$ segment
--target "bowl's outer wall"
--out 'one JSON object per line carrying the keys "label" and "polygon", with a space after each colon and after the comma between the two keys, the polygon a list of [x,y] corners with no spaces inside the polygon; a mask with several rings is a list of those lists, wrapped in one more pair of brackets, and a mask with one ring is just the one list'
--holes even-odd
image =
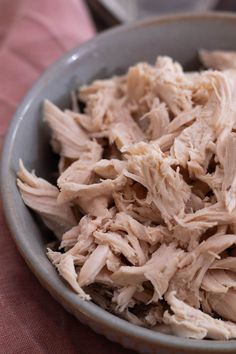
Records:
{"label": "bowl's outer wall", "polygon": [[128,67],[137,62],[144,61],[154,63],[157,55],[169,55],[184,65],[185,69],[191,70],[199,67],[197,53],[200,48],[236,50],[236,17],[232,16],[211,14],[203,16],[177,16],[155,19],[108,32],[76,49],[51,67],[29,93],[16,113],[5,143],[2,162],[2,195],[6,216],[14,238],[27,263],[42,283],[50,292],[65,307],[82,321],[109,338],[119,342],[128,347],[147,353],[164,353],[163,349],[169,347],[173,353],[211,352],[224,353],[236,353],[236,341],[228,342],[217,342],[185,340],[152,332],[142,328],[137,328],[107,313],[92,303],[84,303],[69,289],[63,283],[45,255],[45,240],[44,235],[32,213],[25,207],[17,190],[15,181],[19,158],[23,160],[27,168],[36,170],[37,175],[49,178],[55,166],[55,162],[49,144],[49,132],[42,120],[42,101],[46,98],[53,101],[61,107],[66,107],[69,103],[69,92],[73,89],[87,83],[97,78],[105,78],[115,74],[124,73]]}

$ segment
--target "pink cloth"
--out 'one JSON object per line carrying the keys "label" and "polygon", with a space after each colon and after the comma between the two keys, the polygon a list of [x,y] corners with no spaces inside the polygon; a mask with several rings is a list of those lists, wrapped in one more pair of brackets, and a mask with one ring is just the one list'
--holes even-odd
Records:
{"label": "pink cloth", "polygon": [[[11,117],[22,97],[47,66],[69,49],[94,35],[95,31],[83,3],[79,0],[0,0],[0,139],[0,147]],[[0,353],[9,354],[55,354],[70,354],[79,353],[84,354],[105,353],[132,353],[94,333],[94,332],[80,323],[63,309],[42,287],[27,267],[17,250],[11,238],[0,207],[0,247],[1,251],[0,262]]]}

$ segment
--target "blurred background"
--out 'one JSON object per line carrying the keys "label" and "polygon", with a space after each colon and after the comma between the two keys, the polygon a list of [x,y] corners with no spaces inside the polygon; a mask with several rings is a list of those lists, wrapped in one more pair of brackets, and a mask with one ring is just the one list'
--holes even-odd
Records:
{"label": "blurred background", "polygon": [[87,0],[86,2],[91,12],[98,32],[118,24],[127,23],[147,17],[169,13],[176,13],[184,11],[187,12],[202,12],[210,10],[223,11],[236,11],[236,0]]}

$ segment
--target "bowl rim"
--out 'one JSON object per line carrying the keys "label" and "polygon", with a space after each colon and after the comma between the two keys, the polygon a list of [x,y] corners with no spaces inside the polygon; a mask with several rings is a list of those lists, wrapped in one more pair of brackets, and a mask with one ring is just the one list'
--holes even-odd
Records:
{"label": "bowl rim", "polygon": [[218,19],[236,21],[236,14],[225,12],[214,12],[211,11],[202,13],[181,13],[174,15],[165,15],[152,17],[126,25],[121,25],[103,32],[83,44],[78,46],[67,52],[58,60],[49,66],[27,93],[19,105],[12,119],[6,134],[2,151],[2,157],[0,174],[1,186],[0,184],[3,209],[10,231],[19,251],[25,260],[30,269],[52,296],[60,302],[61,297],[67,305],[66,307],[71,313],[73,309],[83,313],[88,317],[107,328],[112,332],[117,332],[121,335],[119,336],[137,338],[144,343],[149,344],[154,347],[160,345],[167,348],[177,350],[193,350],[200,352],[231,353],[236,352],[236,340],[226,341],[218,341],[187,339],[158,332],[145,328],[134,325],[104,310],[95,304],[81,300],[72,290],[65,291],[66,285],[61,281],[59,285],[54,278],[49,281],[47,273],[38,261],[35,264],[35,256],[24,242],[24,236],[17,224],[13,211],[14,207],[11,197],[11,183],[8,178],[10,167],[11,156],[17,131],[24,116],[37,95],[46,82],[51,79],[66,66],[77,60],[88,52],[97,47],[99,43],[119,33],[125,33],[137,28],[176,22],[187,20]]}

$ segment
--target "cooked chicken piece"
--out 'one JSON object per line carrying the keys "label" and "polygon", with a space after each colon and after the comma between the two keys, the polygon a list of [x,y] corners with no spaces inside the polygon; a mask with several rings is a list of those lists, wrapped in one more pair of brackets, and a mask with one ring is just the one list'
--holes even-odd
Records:
{"label": "cooked chicken piece", "polygon": [[83,89],[84,88],[80,89],[79,97],[82,101],[86,103],[86,107],[85,110],[86,116],[78,116],[79,123],[89,132],[101,132],[107,130],[107,126],[106,122],[108,113],[112,108],[113,104],[116,104],[117,99],[116,95],[117,91],[116,87],[112,85],[111,87],[106,86],[102,88],[96,90],[96,92],[88,92],[87,88]]}
{"label": "cooked chicken piece", "polygon": [[201,286],[202,289],[208,292],[221,293],[225,293],[227,292],[229,288],[235,288],[236,286],[236,274],[232,272],[220,269],[210,269],[212,270],[208,270],[203,279]]}
{"label": "cooked chicken piece", "polygon": [[180,89],[176,83],[162,82],[158,82],[158,80],[155,86],[156,86],[156,92],[159,97],[164,101],[165,101],[168,106],[170,110],[174,115],[178,115],[185,111],[190,110],[192,107],[191,96],[191,91],[187,89]]}
{"label": "cooked chicken piece", "polygon": [[213,317],[214,319],[215,314],[212,309],[209,303],[208,304],[207,295],[209,293],[207,293],[203,291],[199,292],[201,293],[201,311]]}
{"label": "cooked chicken piece", "polygon": [[[190,201],[192,209],[187,211],[189,213],[182,219],[176,218],[177,225],[173,229],[173,238],[177,241],[180,246],[191,251],[199,245],[199,241],[202,235],[206,232],[212,229],[218,225],[221,221],[224,222],[223,216],[227,214],[225,212],[222,216],[223,206],[217,208],[216,204],[205,207],[204,201],[197,197],[201,200],[195,199],[201,205],[196,205],[199,207],[195,212],[192,199]],[[225,235],[227,227],[226,225],[220,225],[217,227],[223,227],[223,231],[217,232],[217,234]],[[222,210],[222,212],[219,211]]]}
{"label": "cooked chicken piece", "polygon": [[154,144],[159,146],[159,148],[163,151],[161,152],[165,152],[169,151],[175,140],[175,139],[179,134],[179,132],[176,132],[172,133],[168,133],[153,141]]}
{"label": "cooked chicken piece", "polygon": [[144,266],[138,267],[123,266],[116,272],[112,276],[112,280],[116,283],[126,286],[131,285],[139,285],[148,280],[153,284],[154,290],[152,301],[156,302],[161,298],[168,288],[170,280],[176,271],[179,263],[184,253],[181,249],[178,249],[174,243],[167,246],[163,244],[159,247],[155,253],[153,253],[151,258]]}
{"label": "cooked chicken piece", "polygon": [[[58,185],[66,181],[77,182],[82,181],[79,183],[90,183],[86,181],[92,180],[92,174],[91,167],[95,161],[96,162],[101,159],[102,154],[103,150],[102,150],[101,146],[94,141],[91,141],[91,144],[87,144],[87,150],[81,150],[78,156],[79,160],[74,160],[67,157],[61,156],[59,161],[59,165],[58,165],[60,176],[58,180]],[[65,110],[65,114],[70,115],[74,120],[75,113],[67,110]]]}
{"label": "cooked chicken piece", "polygon": [[199,228],[203,231],[216,225],[222,225],[231,224],[235,219],[235,213],[228,213],[223,204],[219,202],[206,207],[202,209],[198,210],[194,213],[186,214],[184,218],[180,219],[176,218],[176,221],[182,226],[190,229]]}
{"label": "cooked chicken piece", "polygon": [[116,303],[117,303],[116,310],[119,312],[123,312],[126,308],[134,306],[135,302],[132,298],[137,289],[137,286],[126,286],[128,287],[124,287],[115,292],[112,301]]}
{"label": "cooked chicken piece", "polygon": [[213,269],[223,269],[233,271],[231,272],[236,272],[236,257],[226,257],[228,258],[218,259],[220,260],[215,260],[213,264],[212,264],[210,268]]}
{"label": "cooked chicken piece", "polygon": [[112,200],[112,193],[122,187],[123,181],[122,177],[118,177],[117,179],[113,180],[108,179],[98,183],[87,185],[76,183],[70,182],[61,184],[61,189],[60,193],[58,197],[58,202],[62,203],[74,200],[75,202],[84,212],[94,216],[101,216],[108,215],[108,211],[107,209],[109,205]]}
{"label": "cooked chicken piece", "polygon": [[73,256],[69,255],[66,255],[66,256],[62,258],[60,262],[57,266],[58,271],[59,273],[68,283],[81,298],[85,300],[90,300],[90,296],[85,293],[80,286],[77,281],[77,275],[75,269],[73,260]]}
{"label": "cooked chicken piece", "polygon": [[63,156],[61,156],[59,160],[58,167],[58,172],[60,176],[75,160],[73,159],[67,158]]}
{"label": "cooked chicken piece", "polygon": [[225,51],[217,50],[213,51],[201,50],[199,52],[199,56],[202,63],[208,68],[212,68],[217,70],[236,69],[236,52],[230,51]]}
{"label": "cooked chicken piece", "polygon": [[236,120],[236,70],[234,69],[224,70],[224,75],[226,78],[229,84],[231,92],[231,105],[230,118],[229,122],[228,126],[232,127],[232,125],[235,130]]}
{"label": "cooked chicken piece", "polygon": [[79,273],[78,280],[79,285],[82,286],[88,285],[94,282],[94,281],[96,277],[104,266],[105,266],[108,255],[110,251],[108,245],[98,245],[88,258],[82,267]]}
{"label": "cooked chicken piece", "polygon": [[114,283],[111,279],[111,272],[105,268],[103,268],[97,275],[95,279],[95,283],[97,283],[110,287],[114,287],[115,285]]}
{"label": "cooked chicken piece", "polygon": [[95,239],[97,243],[102,244],[109,245],[112,250],[113,250],[115,254],[122,254],[127,258],[129,262],[133,264],[137,264],[138,260],[138,257],[135,251],[131,245],[129,245],[128,240],[120,234],[117,232],[106,232],[106,233],[99,231],[95,231],[94,234]]}
{"label": "cooked chicken piece", "polygon": [[[130,113],[133,118],[138,122],[138,124],[144,133],[148,128],[148,121],[144,119],[142,119],[145,114],[149,112],[153,106],[153,102],[157,99],[159,100],[156,94],[152,91],[148,90],[143,97],[142,97],[137,101],[128,98],[127,103],[126,103],[129,108]],[[149,84],[151,85],[153,78],[151,75],[149,78],[150,79]]]}
{"label": "cooked chicken piece", "polygon": [[213,91],[208,101],[199,114],[198,119],[189,127],[185,128],[179,136],[175,140],[171,150],[173,157],[177,159],[180,165],[184,167],[188,166],[190,175],[196,176],[200,176],[206,173],[206,170],[212,154],[212,146],[211,144],[215,139],[228,124],[228,119],[231,102],[231,94],[228,82],[223,74],[215,72],[208,74],[212,82]]}
{"label": "cooked chicken piece", "polygon": [[236,135],[231,133],[232,134],[225,134],[225,135],[218,144],[217,149],[219,161],[221,163],[223,171],[222,171],[221,175],[223,174],[221,181],[219,190],[215,189],[214,191],[219,201],[223,201],[227,210],[231,213],[235,209],[236,205],[236,162],[234,157],[236,152]]}
{"label": "cooked chicken piece", "polygon": [[71,111],[72,110],[64,110],[64,113],[72,117],[76,124],[78,124],[86,133],[89,137],[91,137],[93,133],[90,133],[89,128],[90,124],[92,124],[91,119],[91,117],[84,113]]}
{"label": "cooked chicken piece", "polygon": [[113,272],[117,271],[120,267],[122,263],[122,262],[119,256],[114,254],[112,251],[110,251],[107,257],[106,262],[107,269],[112,272]]}
{"label": "cooked chicken piece", "polygon": [[179,136],[175,138],[173,146],[171,150],[173,157],[177,159],[180,165],[185,168],[188,166],[189,171],[190,175],[197,176],[204,174],[208,166],[209,160],[211,157],[211,151],[209,143],[214,139],[214,135],[212,130],[207,123],[203,120],[197,120],[189,127],[185,128]]}
{"label": "cooked chicken piece", "polygon": [[184,215],[184,211],[186,203],[190,197],[190,189],[177,168],[176,172],[172,167],[172,159],[165,157],[158,146],[153,144],[139,143],[132,146],[126,150],[126,157],[128,162],[127,171],[123,172],[125,176],[143,185],[148,190],[146,199],[150,205],[151,201],[159,209],[162,217],[169,227],[174,221],[174,217],[178,215]]}
{"label": "cooked chicken piece", "polygon": [[116,207],[118,211],[123,211],[137,220],[142,223],[149,224],[153,222],[155,224],[159,224],[163,222],[160,212],[157,208],[153,203],[149,203],[146,199],[147,192],[146,188],[139,183],[133,181],[133,180],[126,178],[126,182],[122,189],[118,191],[113,192],[113,197]]}
{"label": "cooked chicken piece", "polygon": [[207,121],[209,125],[213,130],[217,137],[226,127],[231,126],[231,116],[230,112],[232,104],[232,96],[231,87],[226,75],[216,71],[217,72],[209,72],[208,76],[211,81],[212,87],[213,87],[213,91],[207,103],[204,107],[198,119],[203,119]]}
{"label": "cooked chicken piece", "polygon": [[199,115],[201,111],[201,107],[199,106],[197,106],[195,107],[189,111],[185,111],[176,116],[168,125],[167,127],[167,131],[168,133],[172,133],[180,129],[181,129],[186,125],[193,122]]}
{"label": "cooked chicken piece", "polygon": [[203,200],[200,197],[193,193],[191,193],[190,202],[190,207],[192,212],[194,212],[203,208],[204,208],[205,205]]}
{"label": "cooked chicken piece", "polygon": [[186,226],[181,224],[174,226],[172,233],[173,240],[177,242],[179,246],[189,251],[193,250],[199,245],[199,241],[201,236],[205,230],[216,225],[216,223],[211,224],[202,222],[200,223],[195,222]]}
{"label": "cooked chicken piece", "polygon": [[[136,120],[128,103],[127,104],[127,99],[119,101],[116,105],[112,111],[110,111],[109,120],[110,124],[108,127],[108,137],[110,145],[114,141],[119,151],[123,145],[127,145],[131,143],[142,141],[146,141],[146,136],[141,128],[141,124],[137,124],[141,121]],[[122,127],[125,127],[125,132],[122,132]]]}
{"label": "cooked chicken piece", "polygon": [[47,256],[53,265],[55,265],[55,266],[59,264],[62,257],[62,256],[61,252],[54,251],[49,248],[47,248]]}
{"label": "cooked chicken piece", "polygon": [[153,203],[149,204],[145,200],[141,199],[142,200],[137,200],[127,199],[126,196],[125,197],[124,190],[120,192],[114,192],[113,195],[114,201],[118,211],[127,213],[129,215],[137,220],[142,223],[148,223],[153,222],[158,224],[162,222],[163,221],[162,219],[159,211]]}
{"label": "cooked chicken piece", "polygon": [[126,167],[126,163],[127,162],[116,159],[107,160],[105,159],[101,159],[100,161],[96,162],[94,166],[93,165],[93,170],[96,174],[102,178],[107,179],[114,179],[120,175],[125,167]]}
{"label": "cooked chicken piece", "polygon": [[182,300],[195,307],[200,307],[200,298],[199,291],[204,277],[207,271],[219,254],[236,243],[236,235],[224,235],[222,236],[216,235],[209,237],[206,241],[201,242],[199,246],[194,250],[192,252],[188,252],[182,260],[178,265],[179,270],[176,273],[172,280],[171,280],[169,289],[176,291],[177,296]]}
{"label": "cooked chicken piece", "polygon": [[52,144],[54,151],[62,156],[73,159],[77,159],[81,157],[81,154],[88,153],[92,150],[93,151],[102,151],[100,146],[97,142],[89,140],[89,138],[85,132],[76,123],[72,117],[62,111],[52,103],[45,99],[44,106],[44,119],[49,125],[52,130]]}
{"label": "cooked chicken piece", "polygon": [[69,204],[68,203],[64,203],[60,205],[57,202],[59,192],[57,188],[45,180],[36,176],[34,172],[30,173],[25,168],[21,159],[19,163],[20,168],[17,174],[18,177],[17,182],[20,192],[25,204],[39,214],[44,222],[48,228],[52,230],[59,239],[61,238],[62,234],[77,224],[75,217]]}
{"label": "cooked chicken piece", "polygon": [[141,246],[141,242],[137,239],[133,233],[126,233],[125,236],[129,242],[130,244],[133,248],[134,249],[137,256],[138,260],[137,264],[141,266],[142,265],[146,263],[147,259],[147,254],[145,254],[144,245],[142,244]]}
{"label": "cooked chicken piece", "polygon": [[192,102],[191,97],[192,93],[189,87],[190,83],[187,78],[184,74],[181,66],[177,63],[173,62],[171,58],[167,57],[158,57],[156,64],[156,69],[154,77],[154,82],[153,84],[155,93],[166,103],[170,110],[174,115],[178,115],[183,111],[189,111],[192,107]]}
{"label": "cooked chicken piece", "polygon": [[170,121],[169,114],[166,106],[165,103],[160,103],[160,101],[157,97],[153,99],[152,105],[150,111],[145,114],[144,115],[140,120],[146,120],[148,121],[148,125],[146,129],[145,128],[145,133],[148,139],[150,140],[154,140],[159,138],[164,134],[166,133],[167,126],[169,125]]}
{"label": "cooked chicken piece", "polygon": [[213,89],[211,83],[208,76],[208,72],[206,71],[202,71],[204,72],[189,72],[185,73],[185,75],[188,79],[190,81],[190,85],[192,92],[192,100],[195,105],[199,105],[204,106],[207,102],[208,101]]}
{"label": "cooked chicken piece", "polygon": [[102,149],[98,143],[92,142],[88,151],[81,152],[79,159],[73,162],[69,167],[64,169],[57,181],[59,188],[63,183],[72,182],[83,184],[88,184],[92,183],[93,179],[93,170],[95,163],[101,160],[102,154]]}
{"label": "cooked chicken piece", "polygon": [[[199,179],[210,187],[210,188],[214,193],[218,200],[219,201],[222,199],[221,196],[220,192],[222,188],[222,184],[224,176],[224,172],[222,168],[218,165],[217,164],[214,172],[210,174],[210,173],[200,176],[199,175]],[[223,207],[222,205],[222,209],[223,211]]]}
{"label": "cooked chicken piece", "polygon": [[123,76],[114,76],[110,79],[96,80],[91,83],[92,84],[81,86],[79,89],[79,99],[85,103],[87,103],[91,95],[95,94],[104,89],[108,89],[113,90],[115,91],[118,97],[123,95],[124,94],[126,90],[125,85],[126,87],[126,77],[125,75]]}
{"label": "cooked chicken piece", "polygon": [[81,219],[79,224],[73,227],[62,235],[61,243],[60,245],[60,249],[64,248],[67,250],[71,248],[76,244],[81,227]]}
{"label": "cooked chicken piece", "polygon": [[[74,230],[77,234],[77,240],[74,246],[67,251],[67,254],[72,254],[75,260],[75,263],[79,264],[83,264],[90,254],[94,251],[98,244],[95,244],[95,240],[93,235],[96,230],[101,229],[105,232],[109,226],[109,218],[104,217],[92,218],[87,215],[82,217],[78,225]],[[64,243],[63,243],[65,234],[63,238],[60,248],[62,248]],[[107,263],[110,257],[110,252],[107,257],[106,261]],[[111,217],[111,211],[108,217]]]}
{"label": "cooked chicken piece", "polygon": [[177,335],[181,337],[199,339],[208,338],[220,340],[227,339],[236,338],[236,326],[234,323],[217,319],[215,319],[199,310],[192,307],[177,298],[175,292],[173,291],[164,296],[166,300],[170,306],[171,310],[174,314],[172,315],[167,311],[165,312],[163,317],[164,323],[170,326],[172,330],[172,333]]}
{"label": "cooked chicken piece", "polygon": [[127,75],[127,95],[130,100],[138,101],[143,97],[144,97],[150,87],[150,82],[154,71],[152,67],[149,65],[145,63],[140,63],[130,68]]}
{"label": "cooked chicken piece", "polygon": [[88,184],[92,183],[93,179],[93,170],[94,162],[79,160],[77,160],[74,162],[66,169],[64,171],[60,176],[57,181],[58,186],[60,189],[62,185],[63,186],[64,183],[71,183],[69,182],[83,184]]}
{"label": "cooked chicken piece", "polygon": [[163,241],[164,236],[164,232],[163,234],[161,226],[153,227],[148,226],[148,228],[124,212],[121,212],[116,214],[114,221],[110,226],[111,230],[116,231],[124,231],[128,234],[132,235],[138,240],[147,242],[152,245]]}
{"label": "cooked chicken piece", "polygon": [[124,107],[124,103],[121,102],[112,113],[111,123],[108,129],[108,135],[110,144],[114,143],[120,151],[123,146],[124,146],[136,143],[140,141],[145,141],[146,138],[140,127],[138,125],[133,118],[132,118],[128,109]]}
{"label": "cooked chicken piece", "polygon": [[133,125],[129,125],[125,123],[120,122],[118,123],[112,124],[110,130],[109,129],[110,144],[115,143],[118,149],[121,150],[123,147],[128,146],[137,142],[145,140],[143,134],[134,121],[135,127]]}
{"label": "cooked chicken piece", "polygon": [[[77,239],[74,245],[70,248],[66,248],[66,252],[62,255],[68,254],[72,255],[74,260],[75,265],[83,265],[84,263],[92,252],[93,252],[96,247],[96,245],[94,241],[93,232],[97,229],[98,225],[97,224],[97,220],[93,220],[88,217],[89,216],[84,216],[80,221],[78,226],[73,230],[76,235],[77,233]],[[63,239],[61,244],[60,249],[64,247],[65,244],[67,244],[66,239],[65,240]],[[64,233],[63,238],[67,235],[65,234]]]}
{"label": "cooked chicken piece", "polygon": [[[123,139],[128,140],[143,140],[145,137],[142,132],[129,113],[129,109],[125,107],[125,102],[119,81],[117,79],[117,85],[113,85],[97,89],[97,91],[84,96],[84,89],[80,93],[80,97],[86,104],[86,110],[87,115],[83,120],[80,114],[79,123],[85,127],[88,132],[100,133],[93,136],[108,137],[110,141],[118,141],[119,145],[119,140],[123,141]],[[124,123],[126,123],[128,130],[126,135],[124,138],[121,129]],[[87,116],[91,117],[89,120]]]}
{"label": "cooked chicken piece", "polygon": [[[207,293],[207,300],[210,306],[213,310],[214,311],[223,318],[227,320],[233,321],[235,324],[236,320],[236,293],[235,286],[233,286],[235,287],[230,289],[226,292],[219,293],[213,292]],[[233,284],[236,285],[235,283]]]}

